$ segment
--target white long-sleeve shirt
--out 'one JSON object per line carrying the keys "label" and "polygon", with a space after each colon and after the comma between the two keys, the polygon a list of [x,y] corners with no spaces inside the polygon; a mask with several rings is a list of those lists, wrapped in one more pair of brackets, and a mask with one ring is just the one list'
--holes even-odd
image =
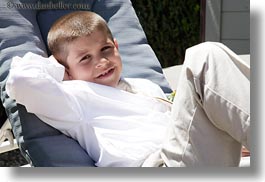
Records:
{"label": "white long-sleeve shirt", "polygon": [[119,89],[79,80],[63,81],[64,67],[53,60],[49,58],[44,58],[32,53],[28,53],[22,58],[18,57],[14,57],[12,62],[9,76],[7,82],[6,87],[8,95],[19,103],[25,106],[28,112],[34,113],[44,122],[56,128],[65,134],[77,140],[81,146],[85,149],[95,162],[95,165],[104,167],[111,166],[140,166],[145,159],[153,152],[159,150],[165,135],[170,119],[168,115],[169,108],[153,97],[166,98],[163,92],[156,84],[144,79],[125,79],[136,94]]}

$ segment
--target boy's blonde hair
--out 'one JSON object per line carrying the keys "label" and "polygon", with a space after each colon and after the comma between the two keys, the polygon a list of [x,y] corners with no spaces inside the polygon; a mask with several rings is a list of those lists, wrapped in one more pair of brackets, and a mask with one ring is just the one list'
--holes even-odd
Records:
{"label": "boy's blonde hair", "polygon": [[48,47],[51,52],[55,57],[64,51],[65,47],[66,44],[69,43],[79,37],[85,36],[89,36],[93,31],[102,31],[107,34],[108,37],[113,41],[113,37],[111,32],[107,25],[106,21],[100,16],[97,14],[92,12],[86,11],[77,11],[66,15],[58,19],[52,26],[49,31],[47,39],[48,45]]}

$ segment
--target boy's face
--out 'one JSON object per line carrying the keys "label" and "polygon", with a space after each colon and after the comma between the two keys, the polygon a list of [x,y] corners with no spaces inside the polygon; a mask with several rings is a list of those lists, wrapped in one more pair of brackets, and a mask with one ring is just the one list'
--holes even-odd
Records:
{"label": "boy's face", "polygon": [[90,36],[80,37],[76,39],[67,45],[66,46],[66,51],[68,54],[64,55],[64,60],[66,71],[65,79],[74,80],[82,80],[92,82],[109,86],[116,87],[120,79],[122,69],[122,65],[120,56],[118,50],[118,45],[115,39],[114,43],[110,38],[101,31],[94,31]]}

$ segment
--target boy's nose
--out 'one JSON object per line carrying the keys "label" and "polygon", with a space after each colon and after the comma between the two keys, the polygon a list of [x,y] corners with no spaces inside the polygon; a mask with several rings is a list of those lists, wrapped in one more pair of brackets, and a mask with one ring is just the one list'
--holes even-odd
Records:
{"label": "boy's nose", "polygon": [[96,66],[96,68],[99,68],[108,66],[109,62],[109,60],[105,58],[101,57],[103,58],[100,58]]}

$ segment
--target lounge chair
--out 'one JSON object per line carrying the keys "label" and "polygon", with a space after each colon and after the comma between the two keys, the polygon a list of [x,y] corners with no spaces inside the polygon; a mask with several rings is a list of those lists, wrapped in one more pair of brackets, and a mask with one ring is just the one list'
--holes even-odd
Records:
{"label": "lounge chair", "polygon": [[[128,77],[141,77],[149,79],[159,84],[165,92],[170,92],[171,90],[162,72],[162,69],[153,51],[147,42],[145,35],[133,8],[129,0],[117,0],[113,1],[95,0],[77,0],[71,3],[67,1],[62,2],[74,8],[65,10],[56,10],[52,9],[48,10],[20,9],[24,1],[14,1],[4,0],[0,1],[0,20],[1,24],[0,29],[0,48],[1,52],[0,57],[0,75],[1,99],[4,106],[19,148],[22,154],[27,160],[31,166],[94,166],[94,163],[84,150],[80,146],[76,141],[66,136],[59,131],[49,126],[43,122],[33,114],[27,112],[24,106],[17,104],[7,96],[5,89],[5,83],[8,73],[11,60],[14,55],[22,56],[29,51],[45,56],[49,55],[46,44],[46,37],[49,29],[53,22],[61,16],[75,10],[74,6],[78,6],[83,10],[91,10],[101,15],[107,22],[112,32],[119,43],[119,48],[123,63],[123,76]],[[52,1],[51,2],[58,3],[58,1]]]}

